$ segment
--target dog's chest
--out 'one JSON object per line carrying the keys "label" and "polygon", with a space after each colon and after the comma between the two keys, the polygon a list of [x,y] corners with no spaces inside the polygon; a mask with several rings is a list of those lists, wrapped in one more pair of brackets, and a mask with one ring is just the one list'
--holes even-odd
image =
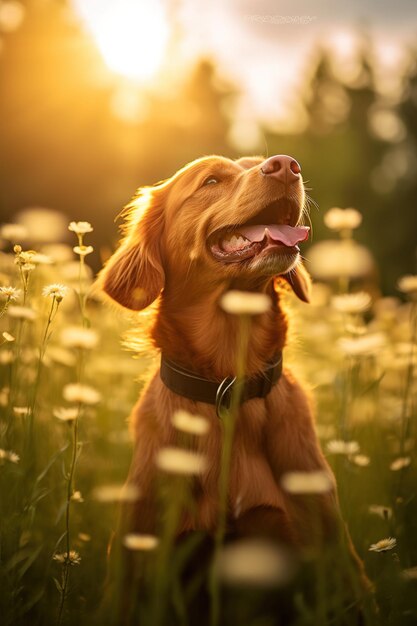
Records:
{"label": "dog's chest", "polygon": [[237,518],[248,509],[259,506],[266,506],[283,507],[283,498],[281,489],[275,478],[267,457],[265,440],[268,415],[265,402],[262,398],[248,403],[244,405],[237,419],[232,454],[230,481],[229,501],[232,514]]}
{"label": "dog's chest", "polygon": [[[275,478],[268,459],[266,449],[266,429],[269,416],[265,399],[255,399],[244,403],[240,409],[235,421],[231,460],[228,498],[230,514],[234,517],[238,517],[249,509],[260,506],[269,506],[281,508],[283,504],[283,498],[281,488]],[[210,499],[216,500],[218,493],[218,478],[221,471],[221,453],[225,431],[224,424],[218,421],[212,423],[214,427],[208,439],[199,441],[200,452],[207,454],[210,468],[209,474],[202,477],[203,490]]]}

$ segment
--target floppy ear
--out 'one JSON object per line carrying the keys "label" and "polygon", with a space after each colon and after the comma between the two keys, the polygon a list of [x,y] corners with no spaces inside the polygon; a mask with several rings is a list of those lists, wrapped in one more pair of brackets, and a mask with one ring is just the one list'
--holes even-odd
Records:
{"label": "floppy ear", "polygon": [[312,283],[310,275],[301,262],[299,262],[295,268],[289,272],[280,276],[279,278],[283,278],[287,282],[299,299],[309,304],[311,297],[311,293]]}
{"label": "floppy ear", "polygon": [[159,295],[164,285],[165,276],[160,248],[164,223],[162,201],[151,188],[145,188],[140,194],[126,209],[127,218],[125,228],[126,234],[118,249],[109,260],[99,276],[99,286],[109,296],[119,304],[126,308],[133,310],[141,310],[150,305]]}

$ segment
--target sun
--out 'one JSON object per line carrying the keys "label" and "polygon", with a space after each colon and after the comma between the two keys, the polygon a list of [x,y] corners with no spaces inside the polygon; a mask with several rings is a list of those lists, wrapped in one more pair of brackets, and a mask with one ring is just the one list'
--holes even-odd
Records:
{"label": "sun", "polygon": [[165,54],[169,36],[169,30],[165,12],[160,0],[93,0],[73,0],[74,7],[85,23],[92,35],[108,67],[115,72],[138,82],[147,81],[155,74],[162,63]]}

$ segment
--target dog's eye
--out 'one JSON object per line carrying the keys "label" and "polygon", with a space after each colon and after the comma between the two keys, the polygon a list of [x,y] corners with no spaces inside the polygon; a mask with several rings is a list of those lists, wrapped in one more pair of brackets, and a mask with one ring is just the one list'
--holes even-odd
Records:
{"label": "dog's eye", "polygon": [[213,176],[209,176],[203,183],[202,186],[205,186],[213,184],[217,184],[219,181],[218,179]]}

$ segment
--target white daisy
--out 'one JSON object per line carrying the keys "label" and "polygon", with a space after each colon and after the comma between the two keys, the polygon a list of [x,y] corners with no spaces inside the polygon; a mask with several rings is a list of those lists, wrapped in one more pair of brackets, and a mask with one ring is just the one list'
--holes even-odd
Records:
{"label": "white daisy", "polygon": [[331,302],[333,307],[339,312],[353,314],[362,312],[370,308],[371,302],[371,298],[369,294],[363,291],[357,293],[337,295],[333,297]]}
{"label": "white daisy", "polygon": [[88,385],[77,383],[70,383],[65,386],[63,390],[63,396],[66,401],[71,402],[92,405],[96,404],[100,401],[101,397],[100,393],[95,389]]}
{"label": "white daisy", "polygon": [[73,249],[74,252],[80,256],[84,257],[85,256],[93,252],[94,248],[91,246],[80,245],[82,246],[75,246]]}
{"label": "white daisy", "polygon": [[397,284],[399,290],[405,293],[417,293],[417,275],[405,275],[399,279]]}
{"label": "white daisy", "polygon": [[184,410],[177,410],[172,417],[172,422],[175,428],[179,430],[190,434],[199,435],[203,435],[207,433],[210,427],[209,421],[205,418],[197,415],[194,415]]}
{"label": "white daisy", "polygon": [[68,422],[76,420],[79,412],[77,407],[60,407],[53,409],[53,416],[62,421]]}
{"label": "white daisy", "polygon": [[356,209],[350,208],[345,209],[337,208],[331,208],[324,216],[325,225],[330,229],[335,231],[352,230],[360,226],[362,219],[362,215]]}
{"label": "white daisy", "polygon": [[89,222],[83,221],[81,221],[77,222],[73,221],[69,223],[68,229],[71,231],[77,234],[81,234],[82,235],[93,231],[93,228]]}
{"label": "white daisy", "polygon": [[11,301],[17,300],[21,295],[21,289],[16,288],[11,286],[4,286],[0,287],[0,297],[4,297]]}
{"label": "white daisy", "polygon": [[248,292],[236,290],[230,290],[224,294],[220,300],[220,305],[222,309],[228,313],[238,315],[244,314],[249,315],[257,315],[268,311],[271,306],[271,299],[265,294]]}
{"label": "white daisy", "polygon": [[42,293],[43,297],[48,297],[55,298],[58,303],[66,296],[68,292],[68,288],[64,285],[60,284],[51,284],[44,287]]}
{"label": "white daisy", "polygon": [[62,564],[68,563],[70,565],[77,565],[81,562],[81,558],[78,552],[74,550],[70,550],[68,555],[68,552],[62,553],[55,553],[52,558],[56,561]]}
{"label": "white daisy", "polygon": [[305,472],[297,471],[284,473],[281,479],[281,483],[285,491],[292,494],[316,494],[325,493],[333,489],[333,482],[328,472],[317,470],[318,471]]}
{"label": "white daisy", "polygon": [[134,533],[130,533],[125,535],[123,539],[123,543],[125,547],[131,550],[146,551],[150,551],[155,549],[158,545],[159,541],[157,537],[152,535],[138,534]]}
{"label": "white daisy", "polygon": [[354,455],[359,452],[359,446],[358,442],[354,441],[336,440],[332,440],[326,443],[326,447],[327,451],[331,454],[344,455]]}
{"label": "white daisy", "polygon": [[90,350],[96,347],[99,339],[98,334],[94,330],[80,326],[68,326],[62,330],[60,337],[63,347],[85,349]]}
{"label": "white daisy", "polygon": [[16,464],[18,463],[20,459],[19,455],[14,452],[14,451],[9,450],[5,450],[1,448],[0,449],[0,462],[6,460],[12,463]]}
{"label": "white daisy", "polygon": [[411,462],[411,458],[409,457],[400,457],[396,459],[390,464],[390,469],[393,471],[399,471],[404,468],[409,466]]}
{"label": "white daisy", "polygon": [[196,452],[172,447],[167,447],[160,450],[159,451],[156,458],[156,464],[160,470],[170,473],[185,475],[191,475],[200,474],[205,471],[207,464],[206,458],[202,455]]}
{"label": "white daisy", "polygon": [[368,551],[383,552],[387,551],[392,549],[397,546],[397,542],[395,538],[389,537],[390,538],[385,538],[370,546]]}

